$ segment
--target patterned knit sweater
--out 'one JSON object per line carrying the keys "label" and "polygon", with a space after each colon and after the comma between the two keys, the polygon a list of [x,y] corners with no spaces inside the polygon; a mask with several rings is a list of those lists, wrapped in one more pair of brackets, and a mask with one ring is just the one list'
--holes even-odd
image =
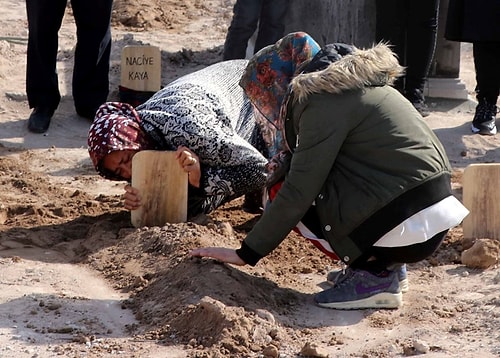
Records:
{"label": "patterned knit sweater", "polygon": [[252,106],[238,83],[247,62],[246,60],[233,60],[218,63],[193,73],[184,76],[174,81],[158,92],[145,103],[137,107],[143,129],[153,138],[157,145],[157,149],[174,150],[181,145],[186,146],[199,156],[202,174],[199,191],[190,187],[190,199],[188,209],[190,215],[195,215],[201,212],[207,213],[228,201],[247,193],[263,188],[265,184],[266,151],[259,128],[255,121]]}

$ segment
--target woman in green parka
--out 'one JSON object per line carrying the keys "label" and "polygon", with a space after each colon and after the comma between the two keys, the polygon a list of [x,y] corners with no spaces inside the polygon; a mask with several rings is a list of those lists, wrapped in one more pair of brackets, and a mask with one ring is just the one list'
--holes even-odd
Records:
{"label": "woman in green parka", "polygon": [[[332,44],[321,49],[309,35],[300,32],[287,35],[278,42],[259,51],[250,61],[240,83],[253,104],[276,131],[276,143],[291,154],[287,172],[275,196],[259,220],[237,250],[213,247],[195,249],[190,254],[194,256],[210,257],[236,265],[255,264],[278,246],[292,229],[297,228],[305,236],[313,239],[322,250],[338,257],[347,267],[330,288],[315,295],[315,302],[322,307],[341,309],[380,308],[397,308],[403,303],[397,272],[403,263],[420,261],[432,254],[439,246],[450,228],[459,224],[469,211],[452,195],[450,181],[450,165],[442,145],[414,107],[391,84],[404,72],[392,51],[384,43],[365,50],[343,44]],[[273,170],[282,160],[275,160],[270,166]]]}

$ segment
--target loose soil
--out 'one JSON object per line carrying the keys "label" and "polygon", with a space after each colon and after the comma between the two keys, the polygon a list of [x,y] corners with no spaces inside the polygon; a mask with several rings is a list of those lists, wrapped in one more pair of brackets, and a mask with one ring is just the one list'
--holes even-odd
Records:
{"label": "loose soil", "polygon": [[[201,216],[192,222],[137,229],[131,226],[129,213],[122,208],[120,197],[124,184],[106,181],[96,175],[86,152],[86,138],[90,122],[75,115],[70,88],[76,29],[69,5],[60,34],[58,68],[63,99],[45,135],[29,134],[25,124],[30,112],[24,91],[27,27],[24,1],[0,0],[2,10],[0,46],[0,286],[0,357],[223,357],[399,357],[420,354],[430,357],[500,357],[500,270],[497,264],[485,269],[469,268],[461,262],[461,253],[471,246],[473,240],[464,240],[461,226],[451,230],[441,248],[428,260],[408,266],[410,289],[404,296],[404,306],[396,310],[333,311],[313,306],[312,295],[326,287],[325,278],[328,271],[340,267],[292,232],[282,245],[255,267],[236,267],[205,259],[192,258],[187,254],[192,248],[208,245],[237,247],[259,217],[241,210],[242,199],[234,200],[208,216]],[[110,100],[117,100],[117,90],[120,79],[120,57],[122,46],[140,44],[160,46],[162,54],[162,83],[221,60],[223,42],[232,14],[233,0],[190,1],[158,0],[115,0],[113,17],[113,39]],[[467,165],[480,162],[497,162],[500,158],[498,137],[471,136],[469,129],[475,102],[428,99],[433,113],[426,120],[444,143],[454,169],[453,186],[456,197],[462,198],[462,172]],[[461,76],[471,94],[474,87],[474,73],[470,46],[463,44]]]}

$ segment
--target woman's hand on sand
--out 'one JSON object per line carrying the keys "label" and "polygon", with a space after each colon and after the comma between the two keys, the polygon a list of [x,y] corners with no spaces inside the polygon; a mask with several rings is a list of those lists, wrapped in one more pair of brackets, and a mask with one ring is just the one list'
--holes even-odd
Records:
{"label": "woman's hand on sand", "polygon": [[124,207],[128,210],[134,210],[138,209],[141,205],[141,198],[139,192],[139,190],[135,188],[128,184],[125,187],[125,194],[123,195],[124,203]]}
{"label": "woman's hand on sand", "polygon": [[180,165],[184,171],[188,173],[189,183],[196,188],[200,188],[201,170],[199,157],[193,152],[188,148],[183,146],[179,146],[176,153],[176,157]]}
{"label": "woman's hand on sand", "polygon": [[209,257],[215,259],[219,261],[236,265],[241,266],[247,264],[237,255],[236,250],[232,249],[217,247],[206,247],[204,248],[198,248],[191,251],[190,254],[191,256],[200,257]]}

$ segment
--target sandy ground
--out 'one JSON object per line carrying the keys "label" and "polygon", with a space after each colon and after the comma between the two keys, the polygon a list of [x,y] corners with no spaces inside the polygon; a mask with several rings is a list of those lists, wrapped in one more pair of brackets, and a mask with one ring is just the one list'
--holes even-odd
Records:
{"label": "sandy ground", "polygon": [[[0,0],[0,85],[0,357],[193,357],[398,357],[418,354],[428,357],[498,357],[500,353],[500,270],[497,265],[481,270],[468,267],[460,261],[461,252],[472,244],[464,241],[461,226],[452,230],[441,248],[429,260],[409,266],[410,291],[404,295],[404,306],[397,310],[332,311],[319,308],[312,304],[312,294],[325,287],[325,274],[336,264],[318,255],[316,250],[293,234],[271,255],[254,268],[237,268],[212,261],[188,258],[187,251],[201,245],[230,245],[236,247],[259,217],[241,210],[241,200],[236,200],[198,222],[137,229],[130,227],[130,214],[121,208],[120,196],[124,184],[104,181],[95,174],[86,151],[86,140],[89,122],[74,113],[70,87],[75,29],[70,7],[61,30],[58,68],[63,99],[46,134],[38,135],[26,131],[26,120],[30,113],[25,96],[26,28],[25,3],[18,0]],[[162,51],[162,79],[164,83],[220,60],[223,42],[231,14],[233,0],[191,1],[123,1],[115,1],[110,100],[117,99],[121,48],[128,44],[149,44],[159,46]],[[500,161],[499,138],[471,135],[469,128],[476,102],[428,99],[433,112],[426,120],[444,143],[454,169],[453,185],[457,198],[462,196],[461,180],[463,170],[468,164]],[[461,77],[472,95],[474,75],[470,46],[462,45]]]}

